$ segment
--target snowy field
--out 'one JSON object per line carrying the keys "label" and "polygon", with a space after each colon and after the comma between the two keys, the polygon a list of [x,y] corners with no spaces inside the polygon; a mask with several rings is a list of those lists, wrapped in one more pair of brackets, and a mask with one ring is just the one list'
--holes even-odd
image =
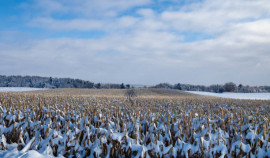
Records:
{"label": "snowy field", "polygon": [[95,97],[91,97],[83,95],[83,91],[78,95],[70,95],[71,91],[79,92],[77,90],[66,89],[62,90],[69,92],[68,95],[58,95],[54,96],[38,95],[26,95],[19,93],[0,93],[0,157],[8,158],[13,157],[28,158],[59,157],[119,157],[123,158],[128,157],[135,158],[166,157],[219,157],[223,158],[242,157],[270,157],[270,136],[270,123],[269,125],[270,100],[232,100],[210,97],[194,97],[194,95],[173,95],[169,96],[161,95],[161,91],[155,96],[146,96],[137,97],[132,101],[121,95],[120,90],[118,95],[110,96],[105,96],[101,94]]}
{"label": "snowy field", "polygon": [[242,99],[251,99],[255,100],[253,99],[262,100],[270,100],[270,93],[228,93],[230,92],[220,93],[205,92],[199,91],[187,91],[187,92],[195,94],[210,96],[213,96],[225,98]]}
{"label": "snowy field", "polygon": [[54,156],[46,155],[45,154],[41,154],[38,152],[34,150],[20,151],[17,150],[17,146],[19,146],[15,143],[11,144],[13,145],[7,145],[8,147],[6,151],[0,151],[0,157],[3,158],[54,158]]}
{"label": "snowy field", "polygon": [[23,87],[0,87],[0,92],[17,92],[30,91],[41,90],[45,90],[45,88],[37,88]]}

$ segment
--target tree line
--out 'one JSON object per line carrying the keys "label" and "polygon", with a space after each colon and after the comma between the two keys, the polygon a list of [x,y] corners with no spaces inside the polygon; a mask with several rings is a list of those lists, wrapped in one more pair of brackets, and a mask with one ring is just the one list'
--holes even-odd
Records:
{"label": "tree line", "polygon": [[0,87],[23,87],[44,88],[86,88],[107,89],[121,89],[130,88],[130,84],[124,85],[123,83],[121,84],[114,84],[108,83],[104,84],[100,83],[96,83],[79,79],[63,78],[44,77],[36,76],[8,76],[0,75]]}
{"label": "tree line", "polygon": [[229,83],[221,84],[214,84],[209,86],[199,85],[184,84],[178,83],[173,85],[166,83],[161,83],[151,87],[154,88],[160,88],[175,89],[189,91],[198,91],[213,92],[217,93],[230,92],[249,93],[255,93],[270,92],[270,86],[257,86],[241,85],[243,84],[236,85],[236,84],[232,82],[227,82]]}
{"label": "tree line", "polygon": [[[0,75],[0,87],[22,87],[45,88],[84,88],[107,89],[128,89],[133,87],[129,84],[127,84],[121,83],[123,84],[105,83],[107,84],[100,83],[96,83],[79,79],[65,78],[42,77],[38,76],[10,76]],[[202,91],[219,93],[226,92],[252,93],[265,92],[270,92],[270,86],[255,86],[243,85],[241,84],[237,85],[233,82],[229,82],[224,84],[214,84],[209,86],[199,85],[186,84],[178,83],[173,85],[166,83],[161,83],[154,86],[148,88],[160,88],[175,89],[189,91]]]}

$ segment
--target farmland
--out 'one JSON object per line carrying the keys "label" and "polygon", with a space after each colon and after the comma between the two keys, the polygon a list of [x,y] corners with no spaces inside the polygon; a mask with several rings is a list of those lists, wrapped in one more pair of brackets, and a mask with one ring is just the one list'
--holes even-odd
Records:
{"label": "farmland", "polygon": [[17,157],[35,152],[38,156],[65,157],[186,157],[270,157],[270,128],[269,124],[270,114],[270,100],[238,100],[196,95],[177,90],[153,89],[136,89],[137,95],[130,100],[125,96],[125,90],[67,89],[48,90],[24,92],[0,93],[0,157],[8,157],[11,152]]}

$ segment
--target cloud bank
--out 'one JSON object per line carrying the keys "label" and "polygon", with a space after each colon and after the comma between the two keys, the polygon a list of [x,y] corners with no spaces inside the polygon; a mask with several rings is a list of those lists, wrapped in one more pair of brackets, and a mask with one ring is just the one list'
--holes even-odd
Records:
{"label": "cloud bank", "polygon": [[107,0],[95,0],[89,1],[83,0],[73,1],[59,0],[50,0],[46,1],[27,1],[17,5],[22,13],[12,15],[17,22],[13,27],[0,27],[0,70],[1,74],[41,75],[46,76],[81,78],[96,82],[132,83],[152,85],[161,82],[203,84],[223,83],[229,81],[246,84],[257,85],[270,84],[269,80],[270,76],[270,2],[266,0],[240,0],[236,1],[232,0],[225,1],[219,0],[213,1],[209,0],[201,1],[162,1],[140,0],[136,1],[122,0],[115,2]]}

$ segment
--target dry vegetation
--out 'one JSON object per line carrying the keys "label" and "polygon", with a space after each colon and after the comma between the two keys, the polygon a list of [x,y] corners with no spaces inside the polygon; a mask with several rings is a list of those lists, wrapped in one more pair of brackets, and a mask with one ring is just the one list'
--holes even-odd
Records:
{"label": "dry vegetation", "polygon": [[134,101],[127,100],[124,94],[124,90],[97,90],[75,89],[55,89],[55,90],[15,93],[0,93],[0,150],[6,150],[8,144],[16,143],[18,150],[36,150],[42,153],[56,156],[75,157],[169,157],[270,157],[270,128],[269,123],[270,101],[264,101],[223,99],[212,97],[203,97],[174,90],[140,89]]}

